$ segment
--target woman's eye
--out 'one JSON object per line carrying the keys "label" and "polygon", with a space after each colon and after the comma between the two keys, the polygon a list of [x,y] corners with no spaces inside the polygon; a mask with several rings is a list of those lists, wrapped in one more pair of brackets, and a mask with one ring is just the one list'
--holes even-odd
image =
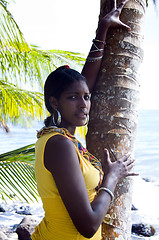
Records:
{"label": "woman's eye", "polygon": [[[80,100],[81,97],[80,96],[76,95],[73,95],[68,97],[70,99],[75,100],[79,98]],[[83,95],[85,96],[81,98],[84,98],[84,100],[87,100],[85,101],[90,100],[90,95],[86,94],[88,95]]]}
{"label": "woman's eye", "polygon": [[84,98],[86,100],[90,100],[90,95],[85,95]]}
{"label": "woman's eye", "polygon": [[76,99],[78,97],[76,96],[70,96],[69,99]]}

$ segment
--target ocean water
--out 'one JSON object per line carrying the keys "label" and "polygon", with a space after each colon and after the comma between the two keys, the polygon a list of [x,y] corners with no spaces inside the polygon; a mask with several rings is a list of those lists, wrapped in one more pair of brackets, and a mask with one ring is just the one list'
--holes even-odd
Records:
{"label": "ocean water", "polygon": [[135,152],[136,164],[136,170],[139,172],[142,177],[151,181],[159,184],[159,109],[157,110],[141,110],[139,111],[138,130],[136,140]]}
{"label": "ocean water", "polygon": [[[150,238],[132,235],[132,240],[139,239],[145,239],[159,240],[159,177],[159,109],[157,110],[140,110],[139,113],[138,129],[137,133],[135,151],[135,156],[136,162],[135,171],[141,174],[137,177],[134,177],[133,204],[139,210],[135,211],[132,211],[132,223],[144,223],[152,226],[157,230],[154,236]],[[38,130],[42,127],[42,123],[37,123],[31,128],[24,128],[17,126],[10,126],[11,131],[8,135],[0,128],[0,153],[4,153],[29,144],[35,143],[36,139],[36,130]],[[24,216],[17,215],[13,210],[7,214],[3,215],[2,213],[0,216],[0,226],[2,221],[4,225],[9,225],[20,222]],[[42,216],[41,207],[41,202],[40,205],[33,205],[31,209],[34,215],[38,216]],[[14,208],[11,205],[10,208]]]}
{"label": "ocean water", "polygon": [[[153,182],[159,183],[159,109],[157,110],[140,110],[138,118],[138,129],[136,139],[135,153],[136,165],[136,170],[140,175],[141,177]],[[24,128],[22,127],[9,125],[11,130],[9,134],[6,134],[0,127],[0,154],[30,144],[35,143],[36,139],[36,130],[39,130],[43,125],[42,121],[41,123],[36,123],[30,128]]]}

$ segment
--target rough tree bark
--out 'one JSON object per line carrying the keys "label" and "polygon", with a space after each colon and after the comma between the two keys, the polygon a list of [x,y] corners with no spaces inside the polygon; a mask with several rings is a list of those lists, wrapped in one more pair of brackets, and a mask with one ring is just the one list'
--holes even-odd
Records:
{"label": "rough tree bark", "polygon": [[[107,44],[105,48],[103,61],[98,80],[92,96],[92,105],[90,115],[90,119],[88,127],[87,142],[87,149],[99,159],[103,159],[103,149],[107,146],[107,142],[118,158],[128,152],[133,152],[136,134],[137,124],[137,117],[139,93],[139,81],[138,70],[143,58],[143,51],[142,47],[143,37],[142,33],[145,13],[145,1],[139,0],[131,0],[126,3],[121,15],[121,20],[132,28],[130,32],[119,29],[110,29],[108,33]],[[114,202],[111,206],[103,224],[102,231],[103,240],[110,239],[122,239],[126,240],[131,238],[131,206],[132,184],[132,178],[127,178],[117,185],[115,193],[116,198]],[[101,10],[109,11],[111,0],[101,0]],[[118,1],[117,6],[121,1]]]}

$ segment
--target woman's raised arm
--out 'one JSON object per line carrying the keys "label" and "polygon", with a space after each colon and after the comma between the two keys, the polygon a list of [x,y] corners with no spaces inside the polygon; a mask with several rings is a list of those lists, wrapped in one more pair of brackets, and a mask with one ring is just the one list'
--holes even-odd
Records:
{"label": "woman's raised arm", "polygon": [[93,39],[93,43],[92,45],[89,53],[82,71],[82,75],[84,75],[88,81],[88,85],[91,92],[93,88],[94,87],[101,64],[102,59],[104,51],[104,47],[106,43],[106,38],[108,30],[111,27],[115,28],[118,27],[123,28],[130,31],[130,27],[120,21],[119,17],[120,17],[121,12],[127,1],[127,0],[123,2],[117,8],[115,7],[107,14],[102,18],[98,25],[98,26],[95,39]]}

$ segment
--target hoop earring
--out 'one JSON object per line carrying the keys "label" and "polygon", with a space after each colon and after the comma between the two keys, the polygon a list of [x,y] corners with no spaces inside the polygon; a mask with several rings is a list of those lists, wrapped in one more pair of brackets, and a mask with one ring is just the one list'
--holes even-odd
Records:
{"label": "hoop earring", "polygon": [[57,125],[58,127],[61,123],[61,115],[59,111],[57,110],[58,117],[57,121]]}
{"label": "hoop earring", "polygon": [[56,109],[57,113],[57,123],[55,120],[55,116],[53,113],[52,119],[53,125],[58,126],[61,124],[61,115],[59,111],[57,110]]}
{"label": "hoop earring", "polygon": [[88,124],[89,120],[89,115],[87,115],[86,123],[83,125],[86,126]]}

